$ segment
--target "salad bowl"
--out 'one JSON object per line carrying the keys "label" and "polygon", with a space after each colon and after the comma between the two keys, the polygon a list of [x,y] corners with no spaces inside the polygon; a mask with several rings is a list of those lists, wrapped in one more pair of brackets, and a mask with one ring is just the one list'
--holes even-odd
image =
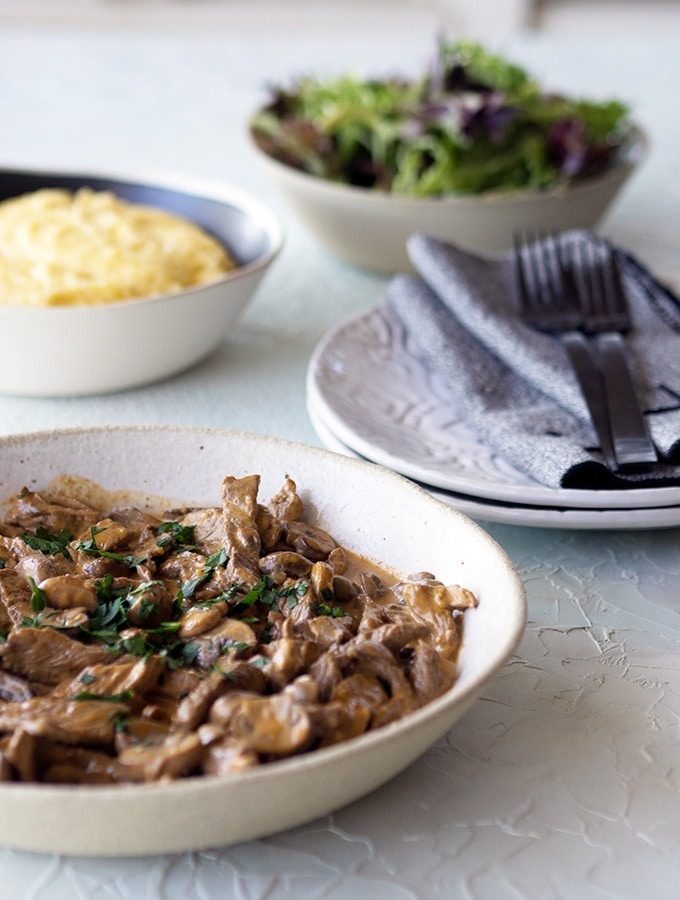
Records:
{"label": "salad bowl", "polygon": [[413,271],[406,249],[407,238],[415,232],[426,233],[477,252],[496,252],[512,249],[514,235],[519,232],[545,233],[578,228],[592,229],[600,222],[645,155],[647,143],[644,133],[637,127],[616,162],[604,172],[573,184],[552,189],[486,193],[478,196],[452,196],[437,198],[415,198],[336,183],[295,169],[260,151],[258,155],[262,167],[290,208],[312,235],[334,255],[355,266],[388,274]]}
{"label": "salad bowl", "polygon": [[270,88],[268,102],[250,117],[250,135],[266,173],[297,216],[329,251],[355,265],[388,273],[411,268],[404,246],[413,232],[426,233],[481,253],[511,249],[514,234],[595,227],[645,154],[646,138],[630,118],[627,105],[615,99],[601,100],[573,97],[544,88],[520,66],[470,41],[440,42],[434,60],[421,78],[362,78],[349,74],[331,78],[300,77],[292,86]]}

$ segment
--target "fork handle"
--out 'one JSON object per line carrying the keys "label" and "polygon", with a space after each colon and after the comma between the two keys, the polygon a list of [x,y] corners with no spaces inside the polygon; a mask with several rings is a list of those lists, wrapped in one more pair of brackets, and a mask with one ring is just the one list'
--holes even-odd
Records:
{"label": "fork handle", "polygon": [[608,467],[614,472],[618,469],[610,427],[610,420],[603,379],[594,346],[584,333],[577,331],[561,333],[560,340],[565,348],[587,405],[603,456]]}
{"label": "fork handle", "polygon": [[620,334],[607,332],[597,336],[596,343],[600,357],[604,386],[609,412],[611,432],[615,455],[620,467],[647,466],[658,461],[657,453],[650,436],[636,394],[626,355],[624,340]]}

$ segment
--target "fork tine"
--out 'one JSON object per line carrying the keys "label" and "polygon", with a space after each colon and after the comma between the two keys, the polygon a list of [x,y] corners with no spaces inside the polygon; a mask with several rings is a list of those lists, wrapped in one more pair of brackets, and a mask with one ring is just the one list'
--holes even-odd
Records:
{"label": "fork tine", "polygon": [[579,239],[571,241],[569,265],[574,289],[583,313],[584,320],[589,319],[594,314],[593,297],[596,292],[593,277],[593,259],[592,248],[585,242]]}
{"label": "fork tine", "polygon": [[550,302],[560,305],[562,296],[560,280],[559,261],[556,248],[556,242],[553,235],[549,234],[537,237],[533,245],[536,262],[543,274],[543,282],[548,291]]}
{"label": "fork tine", "polygon": [[515,266],[518,289],[518,296],[520,307],[527,312],[532,304],[533,293],[528,282],[528,277],[527,266],[524,254],[525,239],[520,233],[514,233],[513,237]]}
{"label": "fork tine", "polygon": [[597,249],[593,251],[589,267],[590,276],[586,299],[590,306],[590,317],[589,330],[596,331],[612,330],[626,333],[630,328],[630,323],[624,291],[615,255],[604,241],[599,239]]}
{"label": "fork tine", "polygon": [[608,283],[609,295],[609,303],[612,310],[615,314],[619,316],[619,327],[625,331],[629,330],[631,326],[625,290],[618,261],[614,251],[609,248],[603,260],[603,266],[606,270]]}
{"label": "fork tine", "polygon": [[549,308],[559,301],[560,293],[559,286],[549,247],[545,239],[538,234],[527,233],[525,237],[519,240],[516,250],[519,266],[519,272],[527,302],[532,304],[536,308]]}
{"label": "fork tine", "polygon": [[514,238],[515,250],[517,295],[521,314],[527,323],[538,329],[552,333],[572,331],[580,325],[581,314],[575,293],[569,282],[568,266],[563,265],[560,258],[563,254],[558,237],[548,234],[541,237],[536,235],[530,237],[516,234]]}

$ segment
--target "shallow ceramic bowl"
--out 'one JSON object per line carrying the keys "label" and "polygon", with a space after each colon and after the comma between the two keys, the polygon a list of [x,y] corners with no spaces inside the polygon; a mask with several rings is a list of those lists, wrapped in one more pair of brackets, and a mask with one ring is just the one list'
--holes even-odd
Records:
{"label": "shallow ceramic bowl", "polygon": [[217,348],[244,310],[282,244],[282,230],[277,219],[257,201],[234,187],[184,179],[159,183],[119,179],[112,176],[24,171],[0,169],[0,200],[45,187],[57,187],[72,190],[85,186],[98,190],[110,190],[124,199],[167,209],[200,225],[225,245],[239,267],[216,282],[173,294],[91,306],[36,308],[0,307],[0,330],[3,340],[0,392],[30,396],[55,396],[92,394],[122,390],[155,381],[189,368]]}
{"label": "shallow ceramic bowl", "polygon": [[218,505],[222,476],[258,473],[262,475],[261,500],[267,502],[289,474],[296,482],[314,521],[330,531],[341,544],[407,574],[427,569],[447,582],[464,584],[478,595],[478,608],[467,612],[458,681],[445,695],[401,720],[348,742],[256,768],[230,777],[202,777],[163,784],[103,786],[60,786],[0,783],[0,844],[32,851],[78,855],[123,856],[186,851],[244,841],[299,825],[356,800],[395,776],[444,735],[484,690],[515,649],[524,628],[526,612],[522,585],[506,554],[478,525],[391,471],[319,449],[236,432],[165,427],[118,427],[61,431],[0,439],[0,499],[25,484],[37,490],[64,473],[90,478],[109,490],[132,491],[135,502],[158,495],[176,501]]}
{"label": "shallow ceramic bowl", "polygon": [[255,148],[261,165],[290,207],[313,235],[334,254],[357,266],[385,273],[412,271],[406,250],[406,240],[413,232],[424,232],[478,252],[492,252],[510,249],[513,245],[513,235],[520,231],[537,232],[595,227],[645,154],[647,144],[643,133],[635,127],[629,144],[615,165],[602,174],[563,189],[544,191],[495,192],[473,197],[408,198],[336,183],[301,172],[274,159]]}

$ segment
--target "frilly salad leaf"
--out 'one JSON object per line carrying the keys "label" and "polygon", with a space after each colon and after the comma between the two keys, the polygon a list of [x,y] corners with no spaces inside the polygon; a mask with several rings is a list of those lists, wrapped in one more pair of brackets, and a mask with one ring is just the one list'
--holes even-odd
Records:
{"label": "frilly salad leaf", "polygon": [[268,102],[249,122],[253,138],[262,151],[290,166],[327,180],[417,197],[551,188],[601,172],[612,164],[630,132],[627,105],[614,100],[601,103],[546,93],[522,68],[472,42],[440,42],[432,68],[419,80],[395,78],[363,80],[350,74],[324,80],[303,76],[289,90],[272,86]]}

